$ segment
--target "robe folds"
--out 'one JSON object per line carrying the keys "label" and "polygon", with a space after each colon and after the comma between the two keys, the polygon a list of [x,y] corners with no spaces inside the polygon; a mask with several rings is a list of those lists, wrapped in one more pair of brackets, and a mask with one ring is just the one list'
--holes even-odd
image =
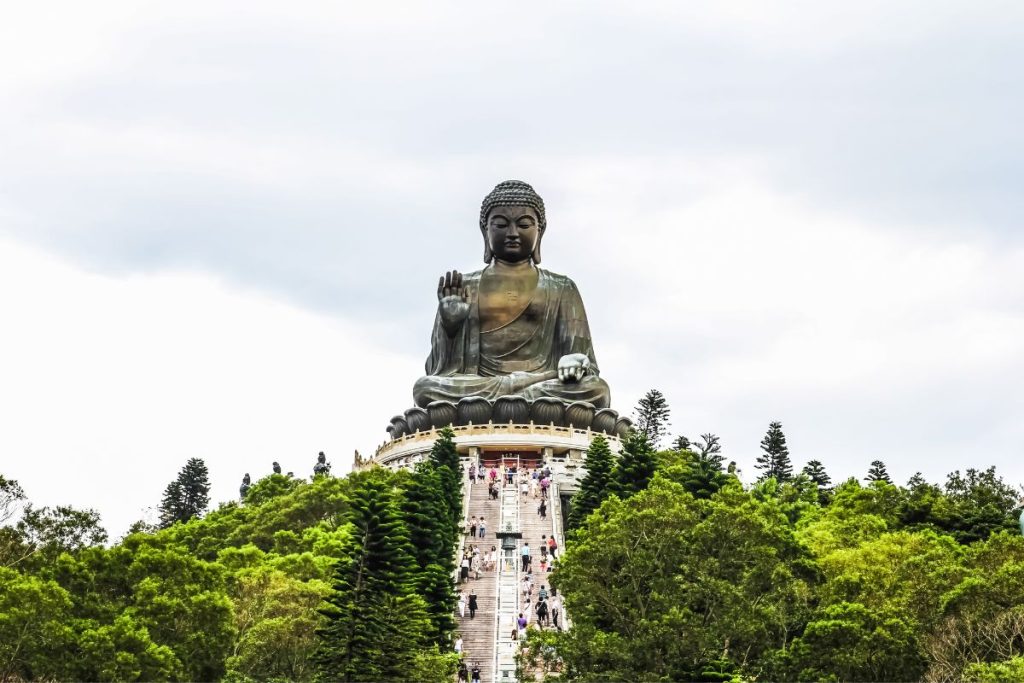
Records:
{"label": "robe folds", "polygon": [[[483,270],[465,274],[463,280],[468,292],[469,315],[454,336],[449,336],[441,322],[439,312],[435,318],[431,341],[431,351],[425,366],[426,375],[416,382],[413,392],[416,405],[423,407],[436,399],[456,402],[463,397],[478,396],[492,400],[503,395],[521,395],[530,400],[542,397],[553,397],[567,402],[588,401],[598,408],[609,407],[610,387],[600,378],[583,302],[576,286],[568,277],[538,268],[538,282],[533,297],[514,320],[491,332],[481,331],[478,294]],[[580,352],[590,359],[591,366],[582,381],[562,383],[557,377],[558,362],[564,355]]]}

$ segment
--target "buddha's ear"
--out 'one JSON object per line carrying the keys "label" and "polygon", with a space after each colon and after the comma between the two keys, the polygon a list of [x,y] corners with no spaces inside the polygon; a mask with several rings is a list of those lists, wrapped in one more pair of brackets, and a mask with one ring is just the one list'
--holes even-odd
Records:
{"label": "buddha's ear", "polygon": [[532,253],[531,256],[532,259],[535,264],[539,264],[541,261],[541,246],[543,235],[543,231],[541,231],[538,236],[538,240]]}
{"label": "buddha's ear", "polygon": [[487,234],[485,227],[482,224],[481,228],[481,232],[483,237],[484,245],[484,252],[483,259],[485,263],[490,264],[493,259],[493,254],[489,245]]}

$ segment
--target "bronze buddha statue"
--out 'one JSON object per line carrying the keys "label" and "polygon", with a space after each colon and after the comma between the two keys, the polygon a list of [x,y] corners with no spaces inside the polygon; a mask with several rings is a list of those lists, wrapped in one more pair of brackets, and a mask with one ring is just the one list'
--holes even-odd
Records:
{"label": "bronze buddha statue", "polygon": [[511,180],[499,184],[483,199],[479,223],[484,241],[484,269],[466,274],[450,271],[440,278],[437,291],[439,303],[432,335],[430,355],[426,362],[426,375],[416,382],[413,390],[416,406],[425,407],[433,401],[457,402],[464,397],[481,397],[490,400],[507,395],[520,395],[531,401],[543,397],[571,402],[587,402],[599,409],[610,406],[610,389],[600,377],[584,306],[575,284],[567,277],[539,268],[546,219],[543,200],[528,183]]}

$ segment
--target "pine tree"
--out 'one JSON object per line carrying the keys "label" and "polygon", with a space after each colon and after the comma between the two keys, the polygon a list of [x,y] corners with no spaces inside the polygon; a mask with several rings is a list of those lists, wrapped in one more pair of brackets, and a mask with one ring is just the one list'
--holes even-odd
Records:
{"label": "pine tree", "polygon": [[459,458],[454,440],[454,433],[450,428],[446,427],[439,432],[439,436],[433,445],[429,456],[428,461],[433,464],[439,475],[447,507],[447,517],[451,526],[451,539],[457,538],[462,521],[462,475]]}
{"label": "pine tree", "polygon": [[696,446],[696,451],[701,458],[712,462],[720,471],[725,458],[721,453],[720,439],[717,435],[710,433],[700,435],[701,440]]}
{"label": "pine tree", "polygon": [[719,491],[729,480],[729,475],[724,472],[722,466],[722,458],[714,454],[700,453],[695,453],[687,464],[681,483],[687,491],[697,498],[706,499]]}
{"label": "pine tree", "polygon": [[418,464],[404,489],[401,506],[402,514],[412,542],[414,556],[419,569],[417,592],[426,599],[428,614],[434,626],[434,640],[440,647],[448,647],[455,626],[453,615],[457,600],[452,578],[455,568],[453,551],[457,541],[448,522],[447,500],[442,487],[441,477],[432,461],[425,461]]}
{"label": "pine tree", "polygon": [[580,484],[579,489],[572,499],[568,521],[570,529],[574,529],[580,526],[583,522],[603,501],[608,495],[613,473],[614,461],[607,440],[599,434],[592,441],[587,451],[586,458],[586,474]]}
{"label": "pine tree", "polygon": [[327,622],[317,633],[319,641],[315,657],[321,679],[344,681],[415,680],[419,652],[426,650],[431,629],[422,598],[416,595],[414,581],[416,577],[414,553],[388,474],[371,471],[354,477],[350,506],[352,533],[336,569],[332,591],[322,612]]}
{"label": "pine tree", "polygon": [[691,446],[691,442],[687,437],[683,435],[678,435],[672,444],[672,449],[678,451],[689,450]]}
{"label": "pine tree", "polygon": [[165,490],[160,507],[160,527],[165,528],[177,522],[185,522],[204,513],[208,507],[210,486],[207,467],[201,458],[191,458]]}
{"label": "pine tree", "polygon": [[802,473],[808,477],[817,486],[819,503],[823,505],[827,504],[832,494],[831,479],[821,462],[817,460],[811,460],[802,468]]}
{"label": "pine tree", "polygon": [[668,420],[670,412],[666,399],[657,389],[650,389],[639,402],[635,411],[636,417],[636,425],[635,430],[643,434],[647,441],[653,448],[657,447],[670,424]]}
{"label": "pine tree", "polygon": [[885,464],[880,460],[876,460],[872,462],[866,478],[864,479],[868,482],[881,481],[891,484],[892,480],[888,474]]}
{"label": "pine tree", "polygon": [[621,498],[625,499],[647,488],[656,471],[656,461],[654,449],[645,437],[643,433],[637,430],[631,430],[623,441],[622,450],[619,460],[613,474],[612,491]]}
{"label": "pine tree", "polygon": [[771,422],[767,433],[760,445],[763,454],[757,458],[755,467],[763,472],[759,480],[762,481],[773,476],[780,484],[793,479],[791,462],[785,436],[782,431],[782,426],[780,422]]}
{"label": "pine tree", "polygon": [[828,489],[831,485],[831,479],[821,462],[817,460],[810,460],[804,467],[802,471],[808,478],[818,486],[819,490]]}

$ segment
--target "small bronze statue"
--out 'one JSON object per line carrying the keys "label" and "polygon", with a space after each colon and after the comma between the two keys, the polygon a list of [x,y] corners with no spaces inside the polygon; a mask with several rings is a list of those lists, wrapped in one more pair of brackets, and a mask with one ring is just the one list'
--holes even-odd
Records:
{"label": "small bronze statue", "polygon": [[499,184],[482,201],[479,226],[484,242],[485,269],[466,274],[451,270],[440,278],[437,290],[438,304],[425,376],[416,381],[413,391],[415,404],[424,409],[433,401],[457,402],[464,397],[481,397],[491,400],[507,395],[519,395],[531,400],[553,397],[566,403],[586,401],[598,409],[608,408],[611,399],[608,384],[600,378],[586,314],[579,291],[572,279],[540,268],[541,242],[547,226],[543,200],[528,183],[511,179]]}
{"label": "small bronze statue", "polygon": [[281,474],[282,472],[280,464],[276,461],[274,461],[272,465],[273,473],[276,474]]}
{"label": "small bronze statue", "polygon": [[313,476],[315,477],[329,474],[331,468],[330,464],[326,462],[326,458],[324,452],[320,451],[318,455],[317,463],[313,466]]}
{"label": "small bronze statue", "polygon": [[240,500],[244,500],[245,497],[248,491],[251,487],[251,481],[249,473],[246,473],[243,478],[242,483],[239,490],[240,492]]}

